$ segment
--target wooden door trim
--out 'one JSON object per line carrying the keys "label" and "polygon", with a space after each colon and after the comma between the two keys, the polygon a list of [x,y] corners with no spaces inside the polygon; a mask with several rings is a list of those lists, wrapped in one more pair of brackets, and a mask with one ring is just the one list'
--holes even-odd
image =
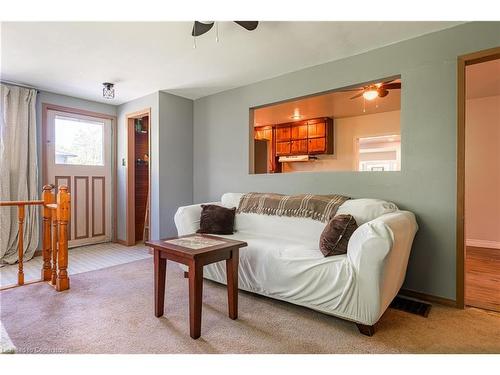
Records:
{"label": "wooden door trim", "polygon": [[116,225],[117,211],[117,132],[117,117],[112,115],[75,108],[62,106],[49,103],[42,103],[42,145],[41,149],[42,157],[42,186],[48,183],[47,178],[47,161],[46,148],[47,140],[46,135],[48,111],[50,110],[72,114],[88,116],[109,120],[111,121],[113,150],[112,155],[112,164],[111,169],[112,181],[113,203],[114,205],[112,215],[112,241],[117,243],[117,229]]}
{"label": "wooden door trim", "polygon": [[[135,131],[134,124],[129,123],[131,119],[148,116],[148,154],[149,158],[148,167],[148,185],[149,193],[148,208],[151,213],[151,127],[152,123],[151,114],[151,108],[146,108],[141,110],[126,114],[125,119],[125,126],[127,137],[126,190],[126,235],[125,244],[129,246],[135,245]],[[148,216],[151,223],[151,215]]]}
{"label": "wooden door trim", "polygon": [[498,59],[500,59],[500,47],[484,50],[469,54],[458,56],[457,65],[457,187],[456,218],[456,306],[459,308],[465,308],[465,211],[465,123],[466,89],[465,85],[466,73],[466,66]]}

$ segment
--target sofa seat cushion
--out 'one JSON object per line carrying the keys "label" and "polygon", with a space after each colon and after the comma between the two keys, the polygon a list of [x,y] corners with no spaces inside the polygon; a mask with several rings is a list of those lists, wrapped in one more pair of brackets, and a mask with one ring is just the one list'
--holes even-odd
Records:
{"label": "sofa seat cushion", "polygon": [[[322,311],[330,311],[345,303],[352,298],[351,294],[354,293],[354,274],[345,255],[334,256],[325,258],[317,247],[309,247],[300,242],[258,235],[251,233],[238,232],[233,235],[221,236],[227,238],[248,242],[248,246],[239,250],[239,288],[250,291],[314,308],[320,307]],[[225,261],[211,264],[204,267],[204,277],[225,284],[226,280]]]}

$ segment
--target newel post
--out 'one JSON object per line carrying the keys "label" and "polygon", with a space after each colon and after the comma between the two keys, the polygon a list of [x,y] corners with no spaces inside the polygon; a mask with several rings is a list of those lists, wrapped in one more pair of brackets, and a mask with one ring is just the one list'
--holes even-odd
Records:
{"label": "newel post", "polygon": [[51,280],[51,210],[46,206],[49,204],[54,203],[54,196],[52,193],[53,185],[44,185],[42,193],[42,198],[44,202],[43,211],[43,223],[42,227],[43,243],[42,248],[43,266],[41,274],[41,279],[45,281]]}
{"label": "newel post", "polygon": [[58,270],[56,285],[56,290],[61,291],[69,289],[69,278],[67,273],[68,257],[68,222],[70,219],[70,193],[68,193],[68,187],[64,185],[59,187],[59,191],[57,195],[57,212],[58,230],[59,234],[58,239],[59,244],[57,256]]}

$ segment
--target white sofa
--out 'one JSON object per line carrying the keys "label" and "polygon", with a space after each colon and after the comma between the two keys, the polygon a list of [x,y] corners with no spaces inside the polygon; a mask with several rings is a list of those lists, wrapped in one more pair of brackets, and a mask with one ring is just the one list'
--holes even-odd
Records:
{"label": "white sofa", "polygon": [[[319,237],[326,224],[312,219],[249,214],[236,214],[235,233],[224,237],[246,241],[248,246],[240,250],[239,276],[239,288],[245,290],[310,308],[328,314],[356,322],[361,332],[371,336],[374,332],[374,326],[398,292],[404,280],[413,239],[418,227],[413,213],[399,210],[393,203],[375,199],[350,199],[340,206],[337,214],[352,214],[359,226],[350,239],[347,255],[324,257],[319,249]],[[199,229],[201,208],[198,204],[178,208],[175,217],[175,222],[179,235],[191,234]],[[204,278],[226,284],[225,266],[224,261],[204,266]],[[210,202],[228,207],[237,207],[242,193],[225,193],[219,202]]]}

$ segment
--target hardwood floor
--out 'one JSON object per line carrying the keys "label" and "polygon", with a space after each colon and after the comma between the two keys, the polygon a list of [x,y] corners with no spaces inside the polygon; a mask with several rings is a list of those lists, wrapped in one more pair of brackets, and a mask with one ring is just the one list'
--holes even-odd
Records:
{"label": "hardwood floor", "polygon": [[492,249],[473,247],[468,246],[466,249],[465,280],[465,299],[466,305],[497,311],[500,311],[500,249]]}

